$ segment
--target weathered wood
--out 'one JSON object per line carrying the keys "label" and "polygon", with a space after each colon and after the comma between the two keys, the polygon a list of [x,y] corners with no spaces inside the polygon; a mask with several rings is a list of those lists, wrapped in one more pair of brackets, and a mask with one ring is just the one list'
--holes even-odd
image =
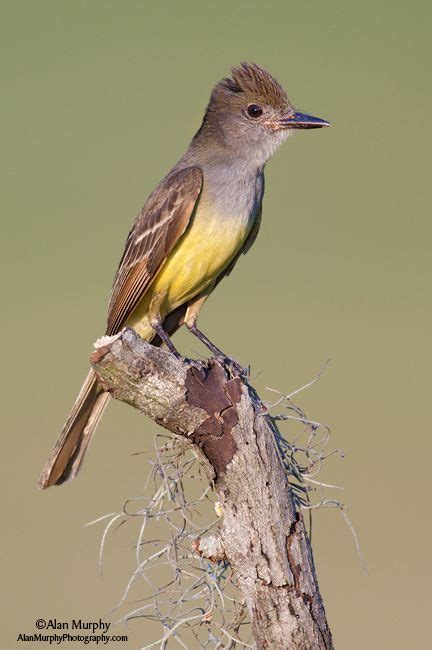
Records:
{"label": "weathered wood", "polygon": [[223,510],[219,535],[195,540],[194,551],[214,561],[227,560],[230,564],[249,611],[256,649],[328,649],[333,647],[332,640],[318,586],[310,544],[301,513],[296,509],[287,474],[280,457],[275,440],[274,424],[263,408],[256,394],[243,378],[232,377],[228,369],[212,358],[209,362],[182,362],[169,353],[144,342],[132,329],[125,329],[118,335],[104,340],[92,356],[92,364],[105,388],[115,397],[130,404],[173,433],[184,436],[191,442],[208,474],[213,479]]}

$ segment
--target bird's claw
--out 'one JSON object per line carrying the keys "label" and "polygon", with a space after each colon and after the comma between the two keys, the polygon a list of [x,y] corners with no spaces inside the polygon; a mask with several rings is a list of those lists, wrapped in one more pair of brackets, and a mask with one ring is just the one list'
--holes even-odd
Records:
{"label": "bird's claw", "polygon": [[195,359],[187,357],[181,357],[181,362],[185,365],[192,369],[193,368],[197,369],[197,370],[201,371],[205,370],[206,364],[204,360]]}
{"label": "bird's claw", "polygon": [[230,372],[233,376],[246,377],[248,373],[248,369],[243,367],[240,363],[233,359],[223,354],[217,354],[215,358],[223,364]]}

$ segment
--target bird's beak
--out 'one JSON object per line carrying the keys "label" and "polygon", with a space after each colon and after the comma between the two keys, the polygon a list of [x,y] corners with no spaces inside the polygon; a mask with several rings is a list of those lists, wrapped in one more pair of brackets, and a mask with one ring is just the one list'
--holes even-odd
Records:
{"label": "bird's beak", "polygon": [[330,123],[322,119],[306,114],[300,112],[296,112],[291,115],[281,119],[279,122],[280,128],[288,129],[292,128],[299,129],[309,129],[327,127],[331,126]]}

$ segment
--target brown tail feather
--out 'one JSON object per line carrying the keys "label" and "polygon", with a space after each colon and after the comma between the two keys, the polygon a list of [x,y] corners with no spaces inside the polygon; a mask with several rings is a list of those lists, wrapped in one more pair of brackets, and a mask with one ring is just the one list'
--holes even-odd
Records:
{"label": "brown tail feather", "polygon": [[43,489],[53,485],[58,485],[75,477],[79,470],[87,447],[109,400],[110,394],[103,391],[98,382],[94,371],[90,370],[75,403],[71,413],[63,428],[50,456],[43,469],[39,481],[39,486]]}

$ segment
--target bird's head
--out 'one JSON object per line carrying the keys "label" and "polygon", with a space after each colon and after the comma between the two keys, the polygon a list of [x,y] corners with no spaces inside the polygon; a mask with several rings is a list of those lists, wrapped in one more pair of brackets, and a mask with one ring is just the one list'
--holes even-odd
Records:
{"label": "bird's head", "polygon": [[296,111],[290,102],[284,90],[271,74],[254,63],[244,63],[232,70],[232,76],[221,80],[213,89],[201,129],[197,135],[216,140],[229,153],[255,159],[259,163],[264,164],[282,142],[296,129],[308,129],[330,126],[327,121]]}

